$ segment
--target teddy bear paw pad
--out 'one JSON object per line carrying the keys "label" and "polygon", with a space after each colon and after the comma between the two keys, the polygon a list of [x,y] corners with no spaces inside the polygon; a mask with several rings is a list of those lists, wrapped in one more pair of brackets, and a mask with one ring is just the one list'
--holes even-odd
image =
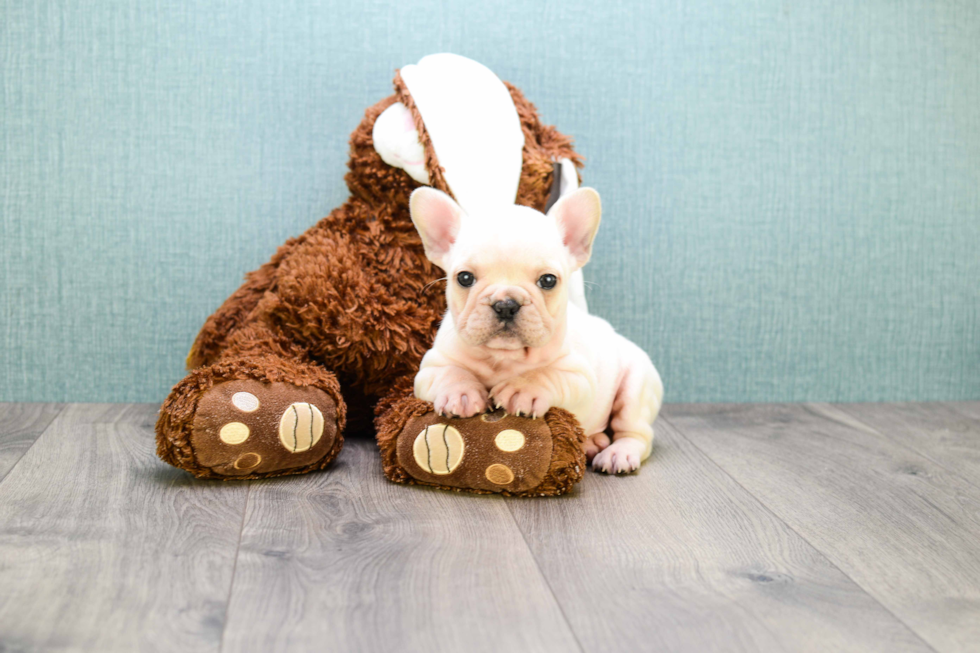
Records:
{"label": "teddy bear paw pad", "polygon": [[535,420],[509,415],[500,410],[469,418],[445,418],[430,412],[409,420],[398,439],[397,461],[411,477],[426,484],[496,492],[523,492],[539,485],[548,472],[552,456],[553,443],[550,430],[544,420]]}
{"label": "teddy bear paw pad", "polygon": [[254,380],[232,380],[215,385],[200,398],[195,416],[190,441],[198,463],[222,475],[235,476],[273,473],[278,471],[306,466],[316,462],[329,453],[337,439],[336,404],[324,391],[310,387],[300,387],[285,383],[265,383]]}

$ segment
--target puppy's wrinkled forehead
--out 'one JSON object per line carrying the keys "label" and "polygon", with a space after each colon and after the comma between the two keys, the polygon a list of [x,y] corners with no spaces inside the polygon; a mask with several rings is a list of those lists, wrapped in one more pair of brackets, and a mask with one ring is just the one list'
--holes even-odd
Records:
{"label": "puppy's wrinkled forehead", "polygon": [[560,198],[545,215],[527,207],[497,204],[465,212],[453,199],[441,191],[427,187],[419,187],[410,196],[410,214],[421,238],[426,257],[448,273],[461,260],[494,261],[551,260],[551,264],[566,272],[585,266],[590,257],[593,241],[601,219],[601,205],[598,193],[593,189],[583,187]]}
{"label": "puppy's wrinkled forehead", "polygon": [[566,267],[568,255],[559,229],[554,219],[528,207],[511,205],[483,209],[463,218],[451,255],[450,266],[466,265],[502,273],[511,268],[514,273],[525,270],[528,265],[545,264],[561,268]]}

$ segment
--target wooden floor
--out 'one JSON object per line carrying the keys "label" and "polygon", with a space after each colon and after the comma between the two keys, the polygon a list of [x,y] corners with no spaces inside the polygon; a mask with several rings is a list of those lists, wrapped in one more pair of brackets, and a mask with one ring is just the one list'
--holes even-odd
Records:
{"label": "wooden floor", "polygon": [[393,485],[384,480],[375,446],[369,439],[352,439],[328,472],[268,481],[201,482],[158,461],[153,450],[154,405],[74,405],[0,404],[0,651],[494,651],[980,651],[980,403],[850,405],[671,405],[663,411],[654,454],[638,474],[617,479],[590,473],[571,496],[551,499],[504,499]]}

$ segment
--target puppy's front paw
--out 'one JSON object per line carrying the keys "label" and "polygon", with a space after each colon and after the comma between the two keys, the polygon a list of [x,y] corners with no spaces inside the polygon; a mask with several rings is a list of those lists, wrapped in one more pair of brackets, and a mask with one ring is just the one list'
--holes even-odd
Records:
{"label": "puppy's front paw", "polygon": [[542,417],[552,406],[553,396],[549,390],[541,385],[523,377],[519,377],[501,383],[491,389],[490,396],[496,407],[504,409],[507,413],[520,416]]}
{"label": "puppy's front paw", "polygon": [[483,412],[487,409],[488,395],[486,389],[481,386],[473,384],[454,384],[438,392],[434,404],[434,411],[441,416],[455,416],[463,418],[468,418]]}
{"label": "puppy's front paw", "polygon": [[641,440],[631,437],[623,437],[616,440],[606,448],[596,454],[592,461],[592,467],[594,471],[615,474],[623,474],[632,472],[639,468],[641,464],[642,455],[646,445]]}

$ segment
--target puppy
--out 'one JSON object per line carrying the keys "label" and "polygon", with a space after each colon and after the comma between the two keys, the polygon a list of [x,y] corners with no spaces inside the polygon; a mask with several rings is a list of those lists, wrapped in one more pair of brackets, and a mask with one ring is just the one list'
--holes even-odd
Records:
{"label": "puppy", "polygon": [[410,199],[411,216],[423,242],[427,258],[447,273],[448,311],[438,331],[433,348],[424,355],[414,386],[416,397],[433,402],[436,412],[469,418],[493,406],[514,414],[538,418],[554,405],[572,411],[589,437],[584,447],[595,471],[625,473],[636,470],[650,454],[654,435],[652,424],[659,412],[663,394],[662,380],[645,351],[615,332],[607,322],[582,310],[568,299],[568,279],[588,262],[601,217],[600,195],[592,188],[581,188],[559,199],[546,215],[527,207],[512,205],[491,207],[466,213],[450,196],[425,186],[414,191]]}

